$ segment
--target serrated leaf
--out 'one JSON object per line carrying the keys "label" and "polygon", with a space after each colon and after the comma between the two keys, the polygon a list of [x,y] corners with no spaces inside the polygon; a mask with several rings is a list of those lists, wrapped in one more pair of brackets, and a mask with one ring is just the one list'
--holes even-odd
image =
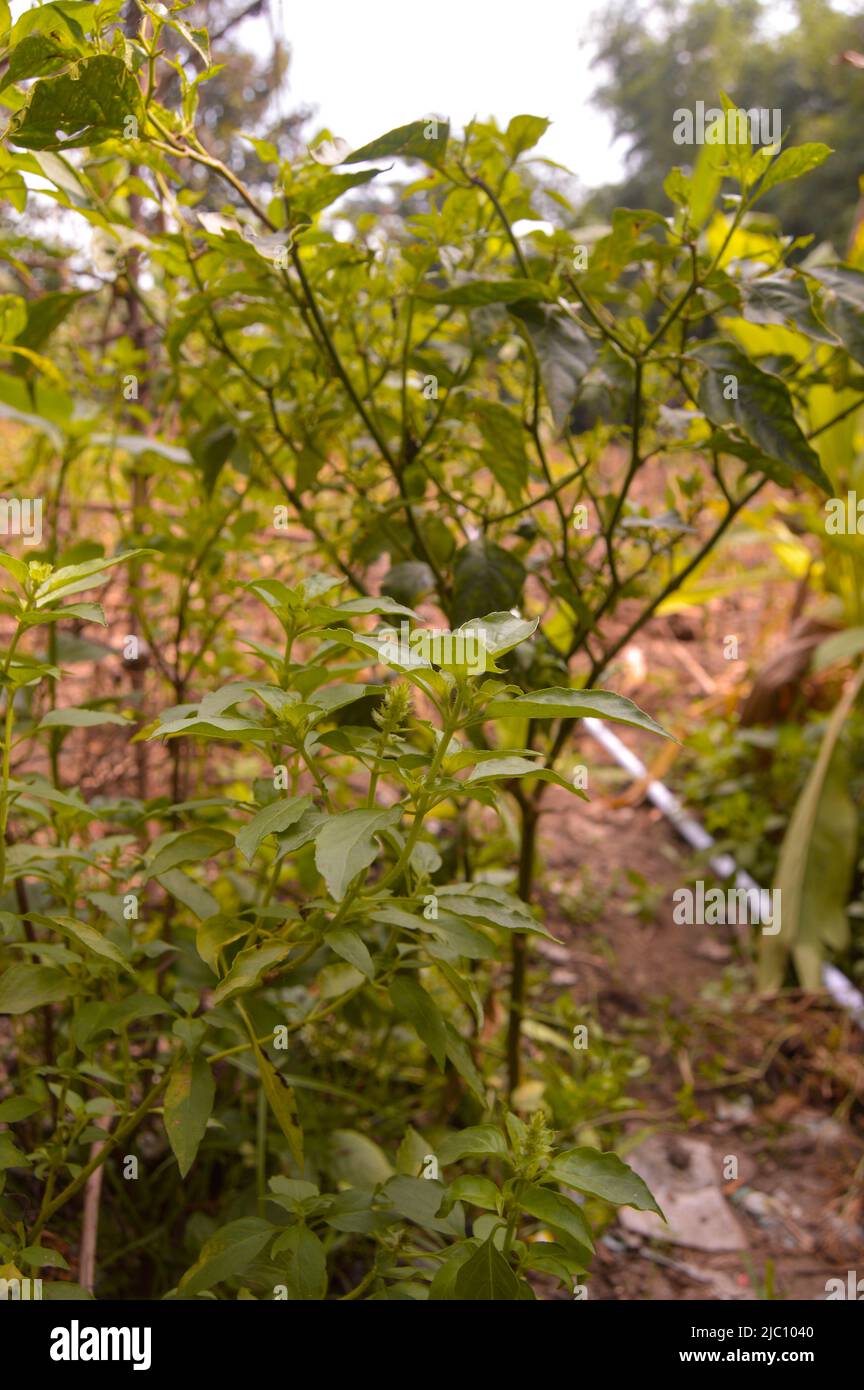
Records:
{"label": "serrated leaf", "polygon": [[331,896],[337,901],[341,901],[354,877],[373,862],[378,853],[377,834],[400,821],[401,813],[397,807],[386,810],[366,809],[345,812],[329,818],[315,838],[315,860],[317,868],[324,878]]}
{"label": "serrated leaf", "polygon": [[235,958],[230,969],[213,994],[213,1004],[218,1004],[239,993],[244,992],[257,984],[263,974],[284,959],[292,950],[289,942],[272,942],[266,944],[241,950]]}
{"label": "serrated leaf", "polygon": [[293,1089],[282,1077],[278,1070],[262,1051],[257,1042],[253,1046],[265,1094],[282,1132],[288,1141],[292,1157],[302,1173],[304,1164],[303,1143],[303,1133],[297,1119],[297,1110]]}
{"label": "serrated leaf", "polygon": [[257,812],[246,826],[236,836],[237,847],[250,864],[255,853],[266,836],[284,831],[299,820],[312,803],[311,797],[307,795],[278,799]]}
{"label": "serrated leaf", "polygon": [[168,837],[161,837],[164,841],[153,856],[147,867],[148,877],[156,877],[184,863],[197,862],[211,858],[234,844],[234,837],[227,832],[214,827],[202,827],[191,830],[179,832]]}

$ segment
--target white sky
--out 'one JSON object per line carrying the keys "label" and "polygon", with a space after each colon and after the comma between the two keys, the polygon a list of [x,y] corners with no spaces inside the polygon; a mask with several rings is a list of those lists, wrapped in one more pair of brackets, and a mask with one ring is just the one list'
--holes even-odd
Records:
{"label": "white sky", "polygon": [[[312,0],[272,0],[282,35],[292,47],[289,104],[318,107],[310,129],[326,126],[356,148],[388,130],[432,113],[447,117],[459,129],[475,115],[482,119],[494,116],[505,125],[512,115],[527,113],[549,117],[553,123],[537,151],[573,170],[587,186],[614,181],[622,172],[621,158],[612,148],[611,129],[605,117],[588,104],[600,74],[590,72],[592,16],[600,8],[596,0],[455,0]],[[245,42],[258,26],[249,24],[242,35]],[[264,40],[263,23],[256,37]]]}

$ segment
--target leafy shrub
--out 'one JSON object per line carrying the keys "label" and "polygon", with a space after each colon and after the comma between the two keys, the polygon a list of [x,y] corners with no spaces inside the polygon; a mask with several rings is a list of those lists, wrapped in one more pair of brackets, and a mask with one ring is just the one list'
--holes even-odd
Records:
{"label": "leafy shrub", "polygon": [[[531,1298],[538,1274],[571,1288],[590,1265],[591,1232],[580,1199],[655,1208],[646,1186],[613,1154],[558,1142],[542,1109],[520,1117],[529,940],[546,929],[533,898],[538,820],[549,784],[585,795],[567,774],[568,741],[577,719],[596,715],[656,736],[664,730],[628,700],[595,686],[628,641],[687,582],[761,487],[830,486],[798,401],[801,377],[836,384],[856,345],[855,288],[783,266],[791,247],[755,221],[762,192],[819,164],[828,150],[707,146],[691,177],[676,169],[667,180],[672,216],[620,209],[605,232],[584,246],[564,200],[543,193],[526,160],[546,122],[517,115],[505,131],[477,122],[456,142],[442,121],[418,120],[354,152],[322,148],[292,166],[258,141],[269,182],[251,190],[204,146],[194,126],[199,89],[211,69],[206,35],[147,9],[137,34],[120,30],[112,1],[85,9],[61,3],[26,12],[5,38],[14,108],[3,156],[6,193],[23,210],[27,174],[40,174],[61,210],[92,228],[101,279],[58,284],[51,247],[30,239],[50,269],[3,299],[0,410],[48,504],[49,540],[34,562],[4,556],[3,957],[0,1009],[14,1067],[4,1120],[0,1252],[7,1268],[63,1266],[81,1193],[100,1172],[110,1186],[110,1250],[99,1289],[295,1298]],[[72,782],[74,731],[124,725],[138,720],[126,781],[87,801]],[[396,213],[341,210],[351,234],[342,240],[330,209],[397,156],[423,166]],[[162,106],[160,36],[167,27],[187,49],[177,107]],[[793,322],[811,356],[777,359],[771,337],[750,340],[752,325]],[[224,213],[196,212],[186,173],[194,164],[225,186]],[[107,583],[115,655],[81,632],[107,615],[81,593]],[[127,1191],[141,1164],[162,1223],[141,1222]],[[430,619],[447,623],[446,641],[427,658],[412,639]],[[553,205],[562,225],[519,235],[541,201]],[[176,1237],[148,1270],[139,1261],[154,1231]],[[87,692],[73,669],[82,655],[103,672]],[[488,857],[495,816],[514,855]],[[725,179],[737,186],[728,214],[713,211]],[[498,1026],[498,998],[507,984],[507,1023]],[[177,1165],[165,1176],[163,1129]]]}

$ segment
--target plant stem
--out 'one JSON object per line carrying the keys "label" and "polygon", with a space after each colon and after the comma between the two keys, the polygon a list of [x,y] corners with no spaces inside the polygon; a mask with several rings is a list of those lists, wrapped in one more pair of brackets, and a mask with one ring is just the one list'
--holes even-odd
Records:
{"label": "plant stem", "polygon": [[[511,981],[506,1050],[507,1056],[508,1095],[510,1098],[522,1083],[521,1038],[525,1004],[527,957],[528,951],[526,933],[516,932],[512,935],[511,952]],[[520,805],[522,824],[518,884],[519,895],[527,904],[532,895],[538,814],[532,803],[523,801]]]}

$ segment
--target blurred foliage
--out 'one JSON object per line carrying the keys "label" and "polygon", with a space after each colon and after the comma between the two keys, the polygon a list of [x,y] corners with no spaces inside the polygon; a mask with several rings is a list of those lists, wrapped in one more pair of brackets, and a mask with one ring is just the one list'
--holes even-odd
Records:
{"label": "blurred foliage", "polygon": [[597,16],[596,63],[604,72],[594,99],[612,118],[614,134],[626,143],[628,171],[627,178],[592,197],[590,209],[604,216],[616,205],[661,209],[663,181],[670,163],[694,161],[699,148],[678,147],[673,141],[673,112],[679,108],[694,109],[699,99],[712,108],[719,90],[733,92],[739,107],[780,108],[784,143],[820,140],[836,150],[831,162],[806,182],[775,189],[765,197],[764,210],[776,214],[787,232],[830,242],[841,255],[851,234],[862,172],[861,130],[864,119],[864,69],[841,59],[864,48],[860,14],[845,12],[827,0],[796,0],[782,7],[759,0],[654,0],[635,4],[628,1],[609,6]]}

